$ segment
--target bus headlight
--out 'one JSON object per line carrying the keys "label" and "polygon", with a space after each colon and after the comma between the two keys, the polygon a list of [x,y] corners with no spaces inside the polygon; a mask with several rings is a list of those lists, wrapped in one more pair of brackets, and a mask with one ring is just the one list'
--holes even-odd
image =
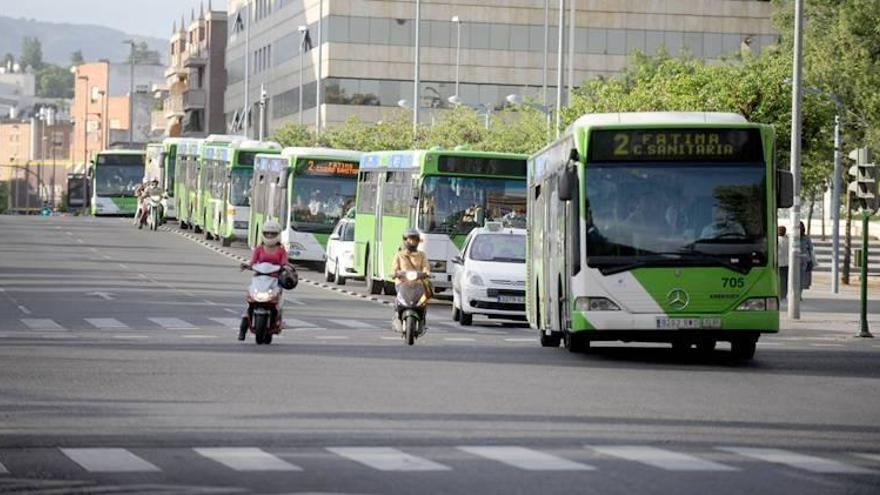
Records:
{"label": "bus headlight", "polygon": [[622,309],[616,303],[605,297],[580,297],[575,299],[575,311],[619,311]]}
{"label": "bus headlight", "polygon": [[762,297],[760,298],[751,298],[744,301],[735,309],[738,311],[777,311],[779,308],[778,299],[774,297],[768,297],[766,298]]}

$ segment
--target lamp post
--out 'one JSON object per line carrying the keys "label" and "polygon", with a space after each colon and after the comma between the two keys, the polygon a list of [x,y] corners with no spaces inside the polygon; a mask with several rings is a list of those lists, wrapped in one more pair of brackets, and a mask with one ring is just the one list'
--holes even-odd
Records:
{"label": "lamp post", "polygon": [[[492,109],[492,105],[490,104],[481,103],[477,105],[473,105],[462,102],[457,94],[448,98],[447,101],[454,106],[466,106],[476,111],[478,116],[484,116],[484,125],[486,129],[490,128]],[[484,113],[479,113],[481,111]]]}
{"label": "lamp post", "polygon": [[788,317],[793,320],[800,319],[800,232],[798,226],[800,219],[801,145],[801,97],[803,17],[803,0],[795,0],[794,13],[794,35],[792,93],[792,125],[790,166],[793,179],[793,202],[790,215],[790,220],[792,227],[792,234],[789,247],[789,258]]}
{"label": "lamp post", "polygon": [[322,100],[322,83],[323,61],[323,14],[324,0],[319,0],[319,8],[317,25],[318,37],[318,60],[316,80],[316,126],[315,130],[316,136],[320,135],[323,123],[321,114]]}
{"label": "lamp post", "polygon": [[415,0],[415,25],[414,48],[414,70],[413,109],[413,130],[414,136],[417,132],[419,119],[420,85],[420,21],[421,17],[420,14],[421,0]]}
{"label": "lamp post", "polygon": [[505,99],[509,104],[517,106],[525,106],[542,112],[546,118],[547,133],[550,134],[551,121],[553,112],[551,108],[546,105],[541,105],[534,103],[524,101],[520,95],[516,94],[508,94]]}
{"label": "lamp post", "polygon": [[135,51],[136,45],[134,41],[130,39],[128,39],[121,42],[130,46],[130,59],[129,61],[130,69],[128,117],[129,131],[128,142],[129,148],[133,147],[134,139],[134,77]]}
{"label": "lamp post", "polygon": [[[88,189],[88,148],[87,126],[88,114],[88,104],[90,81],[89,77],[84,75],[78,75],[76,67],[72,67],[70,71],[76,75],[76,80],[84,80],[86,83],[86,89],[83,100],[83,118],[79,121],[83,130],[83,193],[85,196]],[[86,216],[88,209],[88,203],[87,198],[84,198],[82,209],[82,214]]]}
{"label": "lamp post", "polygon": [[308,27],[305,25],[300,25],[297,29],[301,36],[299,54],[299,85],[298,98],[299,120],[300,127],[304,124],[303,105],[303,95],[304,91],[303,82],[303,70],[305,47],[305,42],[308,35]]}
{"label": "lamp post", "polygon": [[548,101],[547,100],[548,65],[549,53],[549,4],[550,0],[544,0],[544,39],[543,56],[542,79],[542,102],[544,106],[547,106]]}
{"label": "lamp post", "polygon": [[564,38],[565,24],[564,20],[565,14],[565,0],[559,0],[558,5],[558,34],[557,67],[556,109],[555,122],[556,131],[555,132],[555,137],[558,138],[561,131],[561,115],[563,80],[563,72],[564,68],[563,61]]}
{"label": "lamp post", "polygon": [[459,16],[454,16],[450,21],[456,24],[456,58],[455,81],[455,91],[454,95],[459,97],[460,93],[459,91],[460,83],[460,71],[461,39],[461,21]]}

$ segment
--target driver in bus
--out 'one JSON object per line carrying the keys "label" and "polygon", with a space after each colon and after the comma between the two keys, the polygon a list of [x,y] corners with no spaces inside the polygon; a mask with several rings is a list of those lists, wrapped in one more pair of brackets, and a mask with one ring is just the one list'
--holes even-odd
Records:
{"label": "driver in bus", "polygon": [[716,205],[713,208],[713,222],[705,227],[702,231],[700,237],[702,239],[716,239],[726,237],[746,237],[746,233],[744,228],[735,218],[734,214],[723,207]]}

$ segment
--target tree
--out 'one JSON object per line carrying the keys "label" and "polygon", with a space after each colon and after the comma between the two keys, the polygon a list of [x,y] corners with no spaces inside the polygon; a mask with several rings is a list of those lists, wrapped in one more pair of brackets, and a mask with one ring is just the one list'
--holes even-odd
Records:
{"label": "tree", "polygon": [[11,71],[11,70],[15,63],[15,58],[13,54],[11,53],[6,53],[3,58],[2,61],[2,67],[6,69]]}
{"label": "tree", "polygon": [[306,146],[311,146],[315,144],[315,135],[307,126],[291,123],[287,123],[277,130],[275,134],[270,138],[285,147]]}
{"label": "tree", "polygon": [[161,59],[158,51],[152,50],[149,47],[148,43],[141,41],[142,42],[135,43],[133,53],[131,51],[126,59],[126,63],[132,63],[133,59],[135,64],[159,64]]}
{"label": "tree", "polygon": [[43,60],[42,47],[39,38],[33,37],[24,37],[19,61],[23,68],[25,66],[29,67],[35,71],[42,69],[44,64]]}
{"label": "tree", "polygon": [[434,125],[423,129],[416,144],[420,148],[427,148],[438,146],[445,148],[452,148],[456,146],[462,146],[475,147],[485,140],[487,133],[482,119],[478,117],[474,110],[466,106],[460,105],[441,115]]}
{"label": "tree", "polygon": [[549,142],[549,138],[546,117],[542,112],[526,106],[519,106],[515,107],[506,107],[502,110],[492,115],[491,124],[484,141],[476,147],[481,150],[490,151],[530,154],[540,149]]}
{"label": "tree", "polygon": [[78,66],[84,64],[85,62],[82,51],[77,49],[76,51],[72,52],[70,56],[70,61],[72,66]]}
{"label": "tree", "polygon": [[36,84],[37,85],[36,92],[38,97],[49,98],[73,98],[74,75],[70,73],[70,71],[55,65],[46,65],[35,74]]}

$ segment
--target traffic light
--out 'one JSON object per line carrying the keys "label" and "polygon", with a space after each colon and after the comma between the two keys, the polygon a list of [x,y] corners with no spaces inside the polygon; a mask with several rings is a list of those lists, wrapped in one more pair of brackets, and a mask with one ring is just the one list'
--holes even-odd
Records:
{"label": "traffic light", "polygon": [[877,210],[878,206],[878,192],[876,176],[877,175],[876,164],[872,163],[872,157],[868,148],[859,148],[849,153],[849,158],[857,163],[849,168],[849,174],[854,180],[849,183],[848,188],[860,202],[862,207],[868,210]]}

